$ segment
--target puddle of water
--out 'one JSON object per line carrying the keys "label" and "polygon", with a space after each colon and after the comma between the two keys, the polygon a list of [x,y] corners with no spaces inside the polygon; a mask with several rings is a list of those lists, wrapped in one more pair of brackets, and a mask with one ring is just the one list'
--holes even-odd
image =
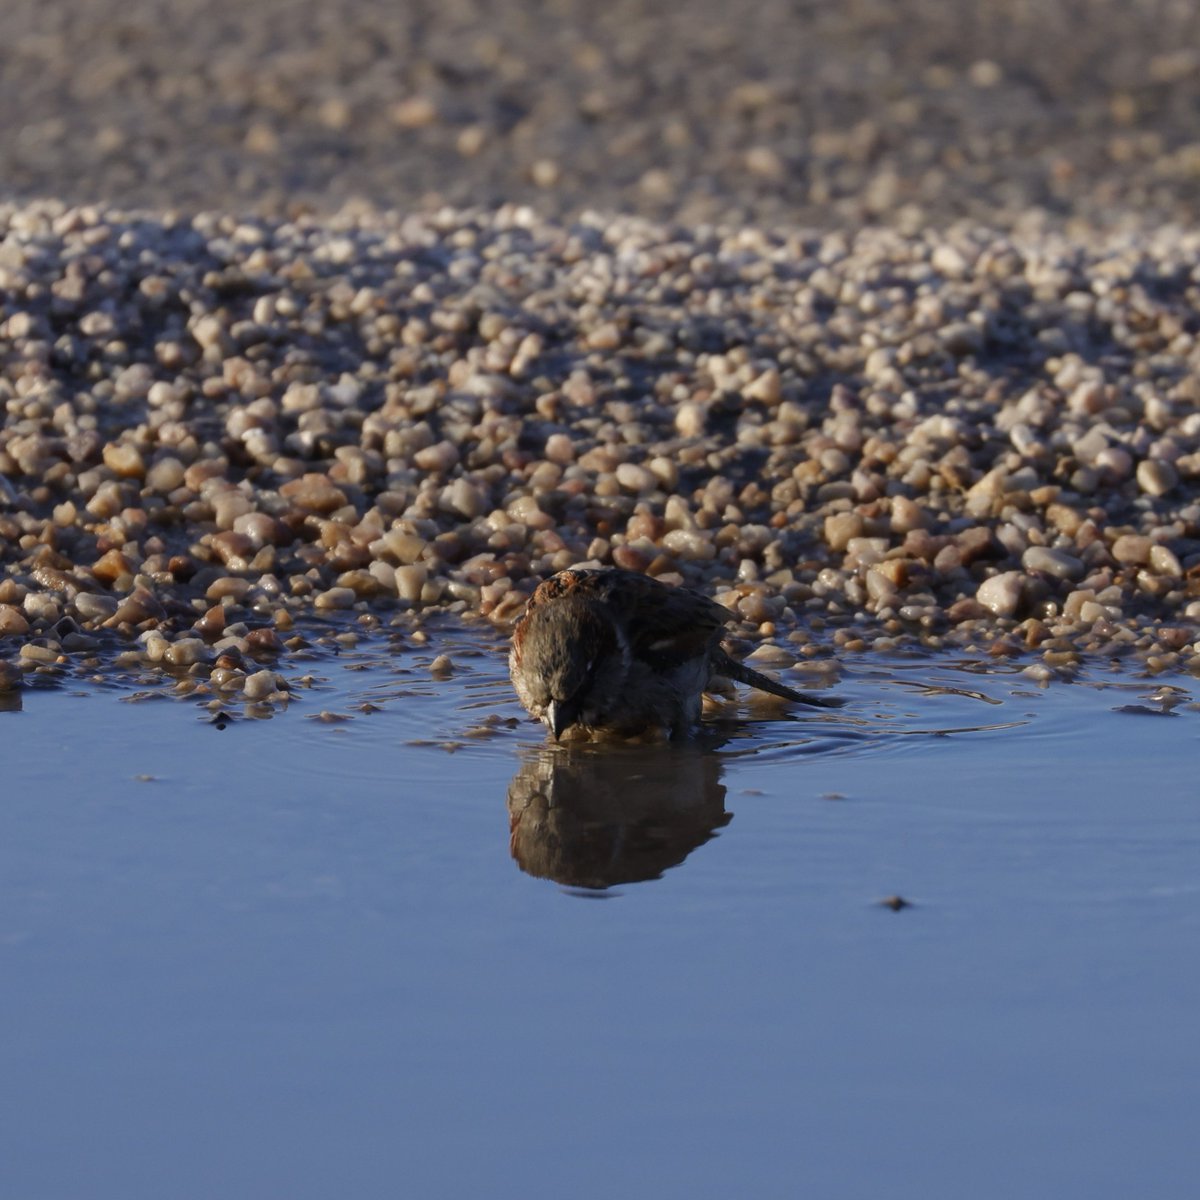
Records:
{"label": "puddle of water", "polygon": [[[1198,731],[1191,681],[1093,675],[1039,689],[1008,665],[922,659],[852,661],[839,690],[851,704],[831,713],[745,708],[690,747],[549,749],[510,696],[498,648],[467,631],[417,653],[367,643],[343,657],[304,664],[315,683],[274,719],[218,722],[196,703],[133,699],[134,688],[89,686],[24,693],[19,711],[0,712],[5,764],[0,823],[0,1191],[20,1198],[331,1194],[655,1196],[1190,1195],[1200,1056],[1194,1016],[1200,1001],[1200,823],[1194,779]],[[457,664],[450,679],[431,680],[426,664],[445,649]]]}

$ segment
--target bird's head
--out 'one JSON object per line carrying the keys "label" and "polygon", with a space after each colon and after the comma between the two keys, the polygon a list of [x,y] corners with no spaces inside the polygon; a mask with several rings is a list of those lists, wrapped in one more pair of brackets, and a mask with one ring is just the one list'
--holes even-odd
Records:
{"label": "bird's head", "polygon": [[574,724],[586,724],[587,715],[597,704],[596,683],[609,684],[615,661],[620,662],[620,636],[611,618],[598,604],[572,595],[532,609],[521,625],[518,647],[518,667],[534,713],[538,714],[556,740]]}

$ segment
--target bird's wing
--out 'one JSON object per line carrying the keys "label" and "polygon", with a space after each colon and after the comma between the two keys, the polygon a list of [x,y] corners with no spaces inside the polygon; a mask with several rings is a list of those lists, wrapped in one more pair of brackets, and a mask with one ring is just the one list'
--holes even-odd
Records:
{"label": "bird's wing", "polygon": [[541,585],[534,596],[544,589],[549,590],[539,603],[558,595],[573,594],[589,597],[607,606],[625,631],[634,654],[662,670],[705,653],[719,638],[719,632],[734,616],[729,610],[710,599],[688,590],[667,585],[651,577],[618,569],[579,569],[561,572]]}

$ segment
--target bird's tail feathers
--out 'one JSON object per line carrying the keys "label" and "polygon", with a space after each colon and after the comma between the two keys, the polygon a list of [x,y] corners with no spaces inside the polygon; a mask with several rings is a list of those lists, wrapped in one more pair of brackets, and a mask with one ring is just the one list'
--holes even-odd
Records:
{"label": "bird's tail feathers", "polygon": [[790,701],[818,707],[836,708],[845,705],[845,699],[834,696],[820,696],[810,693],[797,691],[734,659],[722,650],[713,656],[713,665],[717,673],[757,689]]}

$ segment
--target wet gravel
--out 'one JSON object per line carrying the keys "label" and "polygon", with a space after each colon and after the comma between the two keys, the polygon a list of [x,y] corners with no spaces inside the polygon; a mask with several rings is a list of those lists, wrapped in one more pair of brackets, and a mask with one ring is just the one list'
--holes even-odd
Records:
{"label": "wet gravel", "polygon": [[1175,232],[1116,235],[1085,248],[1064,235],[1004,235],[966,226],[939,235],[770,233],[750,226],[672,228],[625,217],[556,225],[527,210],[272,221],[207,215],[190,221],[48,205],[0,208],[0,395],[7,414],[0,440],[0,637],[32,668],[123,639],[142,660],[207,672],[256,694],[272,683],[246,659],[281,652],[297,615],[355,613],[412,624],[431,611],[510,622],[539,577],[580,561],[617,564],[703,588],[731,607],[780,668],[842,650],[953,645],[1036,656],[1030,671],[1047,675],[1088,653],[1135,654],[1155,670],[1200,665],[1194,622],[1200,615],[1200,415],[1200,236]]}
{"label": "wet gravel", "polygon": [[737,613],[759,659],[774,669],[821,673],[846,651],[948,646],[1024,658],[1034,679],[1069,670],[1085,656],[1129,657],[1152,670],[1200,669],[1200,414],[1200,273],[1194,123],[1200,76],[1188,5],[755,4],[735,20],[716,5],[403,5],[284,3],[49,6],[12,4],[0,53],[0,96],[11,114],[0,142],[0,691],[81,663],[118,662],[269,704],[311,618],[419,633],[431,614],[508,626],[538,578],[576,562],[615,564],[707,590]]}

